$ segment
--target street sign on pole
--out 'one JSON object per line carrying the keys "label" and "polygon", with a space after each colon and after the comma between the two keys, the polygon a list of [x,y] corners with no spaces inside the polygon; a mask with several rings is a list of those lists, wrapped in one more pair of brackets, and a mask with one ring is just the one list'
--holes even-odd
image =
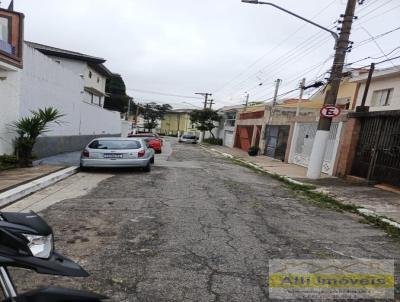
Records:
{"label": "street sign on pole", "polygon": [[320,111],[320,116],[326,118],[333,118],[339,115],[340,115],[341,109],[334,105],[326,105],[322,107]]}

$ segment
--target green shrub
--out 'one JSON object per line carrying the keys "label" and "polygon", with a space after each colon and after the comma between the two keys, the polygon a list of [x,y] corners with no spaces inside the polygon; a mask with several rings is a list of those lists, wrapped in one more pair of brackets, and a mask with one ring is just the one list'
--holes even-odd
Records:
{"label": "green shrub", "polygon": [[206,143],[214,145],[218,145],[222,146],[223,144],[223,140],[219,138],[205,138],[207,139],[202,140]]}
{"label": "green shrub", "polygon": [[0,163],[6,165],[13,165],[18,163],[18,159],[17,156],[13,155],[9,155],[3,154],[5,155],[0,155]]}

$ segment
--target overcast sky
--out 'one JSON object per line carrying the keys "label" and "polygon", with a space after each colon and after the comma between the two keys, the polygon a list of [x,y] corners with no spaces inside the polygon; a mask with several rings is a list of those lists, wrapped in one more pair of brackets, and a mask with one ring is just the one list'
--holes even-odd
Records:
{"label": "overcast sky", "polygon": [[[213,92],[218,107],[242,103],[246,92],[250,92],[250,99],[254,101],[264,100],[272,97],[275,78],[282,79],[281,93],[295,89],[303,75],[310,82],[322,78],[331,65],[333,49],[333,40],[329,34],[268,6],[261,6],[242,3],[238,0],[107,0],[15,0],[15,10],[25,13],[25,39],[36,42],[106,58],[106,67],[123,76],[130,95],[143,102],[153,101],[169,103],[176,107],[201,106],[202,100],[165,96],[137,91],[143,90],[194,97],[195,92]],[[400,45],[400,30],[364,44],[358,42],[399,27],[400,0],[366,0],[357,8],[359,19],[355,22],[351,40],[355,42],[354,47],[348,58],[348,63],[371,56],[380,58]],[[345,10],[345,0],[275,0],[273,2],[328,27],[337,28],[334,23]],[[351,66],[361,66],[371,63],[369,58]],[[400,48],[390,53],[389,58],[400,54]],[[10,0],[2,0],[2,7],[6,6]],[[297,91],[286,96],[297,96]],[[399,60],[393,62],[399,64]]]}

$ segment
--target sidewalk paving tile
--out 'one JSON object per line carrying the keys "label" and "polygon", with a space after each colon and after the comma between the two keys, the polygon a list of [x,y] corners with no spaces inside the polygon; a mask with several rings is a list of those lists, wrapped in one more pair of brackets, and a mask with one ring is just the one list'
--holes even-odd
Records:
{"label": "sidewalk paving tile", "polygon": [[19,168],[2,171],[0,171],[0,192],[3,192],[7,190],[26,183],[42,177],[57,171],[65,167],[64,166],[48,165],[41,165],[28,168]]}

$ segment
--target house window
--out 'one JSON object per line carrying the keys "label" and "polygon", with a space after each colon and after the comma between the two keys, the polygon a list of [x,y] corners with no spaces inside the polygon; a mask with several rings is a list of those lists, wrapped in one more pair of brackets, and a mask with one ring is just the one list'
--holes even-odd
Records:
{"label": "house window", "polygon": [[15,54],[15,49],[11,44],[11,19],[7,17],[0,17],[0,50],[5,52],[9,54]]}
{"label": "house window", "polygon": [[236,112],[228,112],[226,113],[225,114],[225,126],[228,127],[234,127],[236,123]]}
{"label": "house window", "polygon": [[97,78],[97,83],[99,83],[100,82],[100,78],[98,76]]}
{"label": "house window", "polygon": [[92,73],[93,72],[89,71],[89,78],[92,78]]}
{"label": "house window", "polygon": [[373,92],[372,101],[372,106],[377,106],[375,107],[382,106],[389,106],[390,104],[391,99],[393,95],[393,88],[388,89],[378,90]]}

